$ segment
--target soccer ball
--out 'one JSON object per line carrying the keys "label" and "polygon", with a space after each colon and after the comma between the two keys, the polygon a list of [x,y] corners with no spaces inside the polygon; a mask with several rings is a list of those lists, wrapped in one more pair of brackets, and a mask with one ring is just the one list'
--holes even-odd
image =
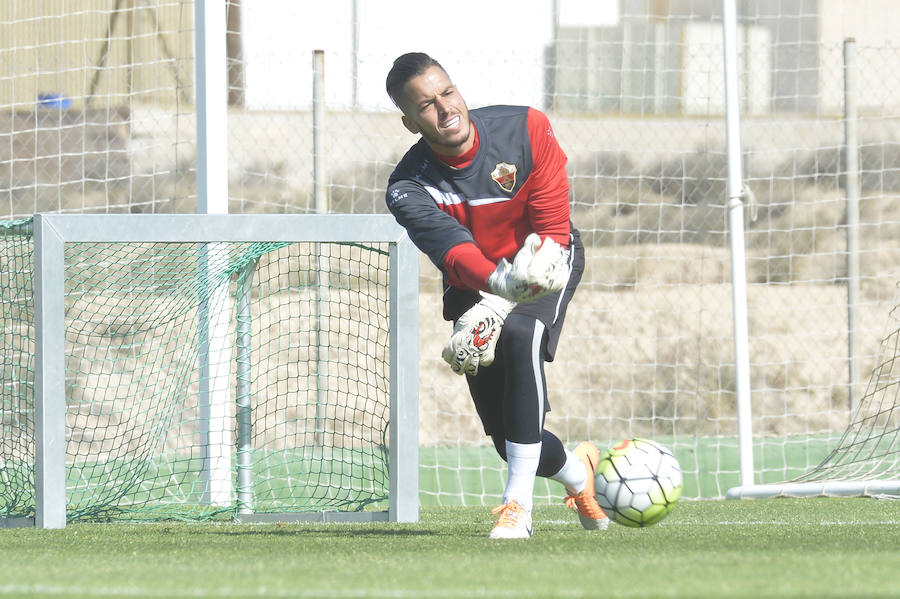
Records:
{"label": "soccer ball", "polygon": [[671,451],[656,442],[639,438],[625,440],[605,452],[595,470],[595,491],[597,501],[613,521],[629,527],[644,527],[657,523],[672,510],[682,492],[682,476],[680,466]]}

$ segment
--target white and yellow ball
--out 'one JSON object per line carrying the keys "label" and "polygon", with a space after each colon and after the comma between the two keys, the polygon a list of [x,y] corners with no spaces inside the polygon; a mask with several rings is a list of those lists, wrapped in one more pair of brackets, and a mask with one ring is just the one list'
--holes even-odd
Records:
{"label": "white and yellow ball", "polygon": [[672,452],[658,443],[646,439],[635,438],[625,440],[606,451],[595,469],[595,489],[597,501],[614,522],[631,527],[645,527],[659,522],[672,510],[682,493],[682,475],[680,465]]}

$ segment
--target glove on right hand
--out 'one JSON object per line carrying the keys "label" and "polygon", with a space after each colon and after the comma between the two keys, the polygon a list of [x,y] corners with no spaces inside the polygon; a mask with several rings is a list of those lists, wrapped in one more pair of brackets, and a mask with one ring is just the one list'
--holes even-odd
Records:
{"label": "glove on right hand", "polygon": [[456,374],[468,374],[473,376],[477,373],[479,366],[489,366],[494,360],[496,347],[505,318],[514,307],[514,304],[494,295],[482,293],[483,299],[463,314],[457,321],[450,339],[442,351],[442,357]]}
{"label": "glove on right hand", "polygon": [[529,302],[548,294],[557,292],[564,288],[569,276],[568,251],[549,237],[542,241],[537,234],[532,233],[527,238],[511,264],[504,257],[498,264],[494,272],[489,276],[488,287],[491,292],[515,303]]}

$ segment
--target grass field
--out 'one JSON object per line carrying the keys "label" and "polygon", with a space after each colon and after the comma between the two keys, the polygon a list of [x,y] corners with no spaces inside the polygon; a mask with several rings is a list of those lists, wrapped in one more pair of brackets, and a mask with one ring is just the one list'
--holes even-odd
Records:
{"label": "grass field", "polygon": [[227,523],[73,524],[62,530],[18,529],[0,530],[0,597],[173,597],[427,598],[658,597],[896,597],[900,546],[900,501],[861,499],[836,499],[729,501],[684,501],[658,526],[636,530],[614,525],[608,531],[587,533],[565,507],[538,505],[535,512],[535,536],[529,540],[491,541],[486,535],[494,520],[486,508],[424,508],[418,524],[290,524],[244,525]]}

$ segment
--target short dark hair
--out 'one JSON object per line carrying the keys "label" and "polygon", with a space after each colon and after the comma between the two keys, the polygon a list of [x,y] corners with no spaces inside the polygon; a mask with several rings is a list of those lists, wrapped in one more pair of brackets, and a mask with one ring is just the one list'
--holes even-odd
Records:
{"label": "short dark hair", "polygon": [[439,62],[425,53],[419,52],[411,52],[399,56],[394,62],[386,78],[386,91],[396,106],[400,106],[399,99],[407,82],[425,72],[428,68],[435,66],[445,71]]}

